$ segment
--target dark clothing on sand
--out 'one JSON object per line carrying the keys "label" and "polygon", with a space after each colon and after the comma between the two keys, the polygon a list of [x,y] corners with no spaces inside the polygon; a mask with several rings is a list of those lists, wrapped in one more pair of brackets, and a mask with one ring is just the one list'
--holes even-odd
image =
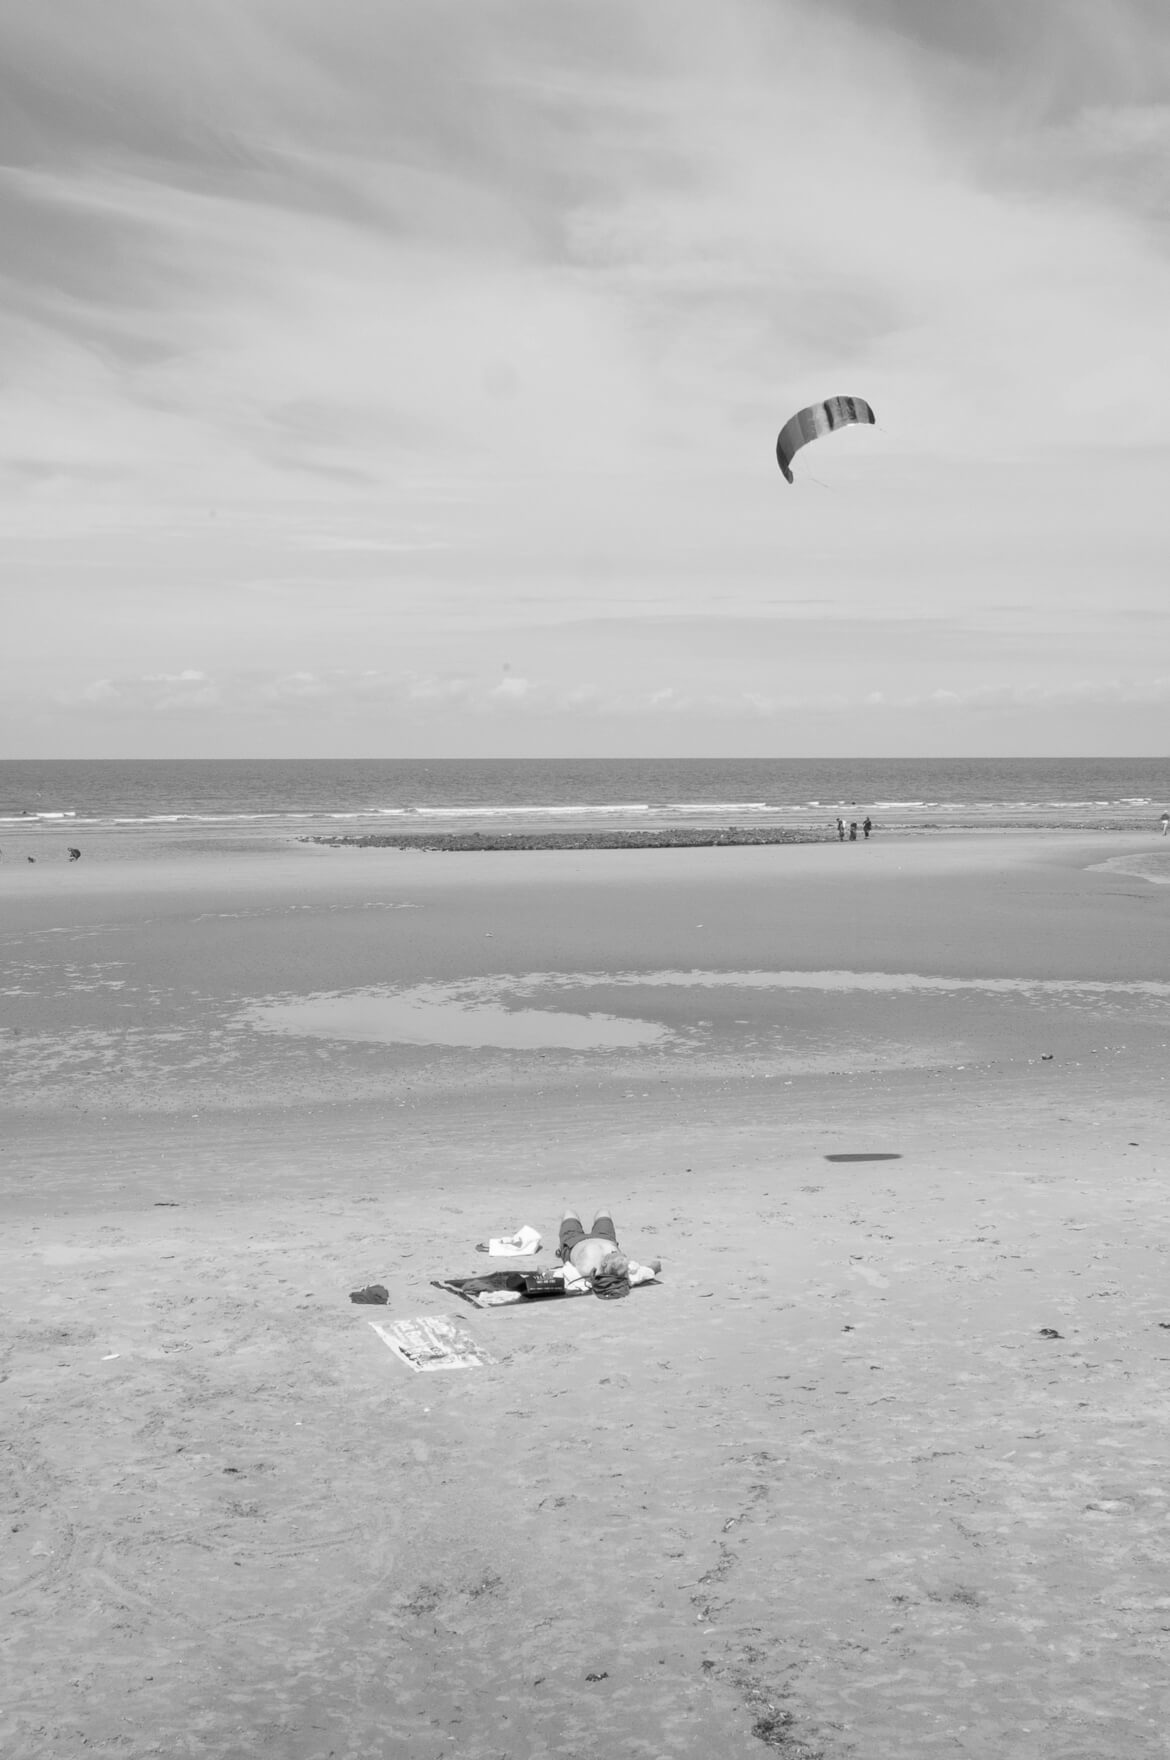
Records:
{"label": "dark clothing on sand", "polygon": [[588,1238],[602,1238],[617,1248],[616,1230],[612,1218],[599,1214],[591,1230],[586,1230],[578,1217],[567,1217],[561,1220],[557,1256],[563,1261],[568,1261],[573,1248],[581,1241]]}

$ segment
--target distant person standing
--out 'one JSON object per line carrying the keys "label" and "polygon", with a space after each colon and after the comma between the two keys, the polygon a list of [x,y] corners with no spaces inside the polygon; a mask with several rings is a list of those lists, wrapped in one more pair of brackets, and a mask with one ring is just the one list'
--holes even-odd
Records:
{"label": "distant person standing", "polygon": [[856,821],[851,821],[849,829],[849,841],[857,841],[858,826]]}
{"label": "distant person standing", "polygon": [[1160,818],[1161,833],[1164,837],[1170,834],[1170,812],[1164,811]]}
{"label": "distant person standing", "polygon": [[872,829],[872,819],[867,815],[862,827],[865,839],[868,840]]}
{"label": "distant person standing", "polygon": [[839,841],[844,841],[846,833],[844,818],[838,817],[836,823],[837,830]]}

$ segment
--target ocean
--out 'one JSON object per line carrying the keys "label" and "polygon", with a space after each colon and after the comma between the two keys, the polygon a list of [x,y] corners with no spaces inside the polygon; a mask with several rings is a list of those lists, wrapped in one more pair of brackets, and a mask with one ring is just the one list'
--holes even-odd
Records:
{"label": "ocean", "polygon": [[581,760],[33,760],[0,762],[0,835],[36,827],[78,834],[99,828],[247,831],[295,835],[328,826],[332,831],[453,827],[514,822],[525,827],[731,822],[813,824],[866,811],[880,824],[1038,822],[1052,826],[1098,824],[1154,829],[1170,798],[1170,758],[872,759],[818,760],[585,759]]}

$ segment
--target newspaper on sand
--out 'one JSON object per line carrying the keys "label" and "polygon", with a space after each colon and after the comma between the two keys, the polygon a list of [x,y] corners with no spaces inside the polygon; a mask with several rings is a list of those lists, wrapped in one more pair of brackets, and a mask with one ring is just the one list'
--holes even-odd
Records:
{"label": "newspaper on sand", "polygon": [[496,1361],[461,1321],[440,1315],[415,1317],[391,1323],[373,1321],[369,1323],[399,1359],[415,1371],[457,1369],[490,1364]]}

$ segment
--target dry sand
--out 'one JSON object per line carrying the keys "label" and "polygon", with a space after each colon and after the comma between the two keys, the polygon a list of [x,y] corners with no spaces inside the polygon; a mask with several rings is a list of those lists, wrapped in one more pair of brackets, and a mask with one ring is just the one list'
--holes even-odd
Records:
{"label": "dry sand", "polygon": [[[522,1760],[544,1756],[977,1756],[981,1760],[1142,1760],[1169,1752],[1166,1436],[1170,889],[1100,863],[1150,852],[1150,839],[1054,835],[909,838],[865,846],[455,856],[299,848],[138,856],[0,872],[6,930],[2,1419],[9,1533],[0,1560],[4,1754]],[[431,1278],[484,1269],[474,1243],[532,1222],[551,1248],[564,1201],[613,1204],[624,1245],[665,1261],[664,1281],[621,1302],[569,1301],[479,1312],[432,1288]],[[305,998],[393,991],[447,1009],[592,1013],[662,1029],[654,1043],[583,1050],[415,1045],[266,1030]],[[498,1358],[489,1369],[411,1375],[367,1323],[424,1313],[458,1314]],[[352,1306],[348,1290],[378,1279],[391,1291],[388,1309]]]}

